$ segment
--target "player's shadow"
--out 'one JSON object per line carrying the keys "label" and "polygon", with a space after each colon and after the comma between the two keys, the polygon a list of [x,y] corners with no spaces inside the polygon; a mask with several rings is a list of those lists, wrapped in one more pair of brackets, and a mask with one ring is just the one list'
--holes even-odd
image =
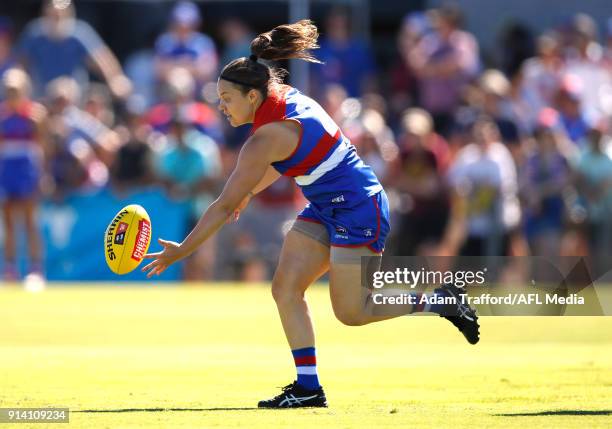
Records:
{"label": "player's shadow", "polygon": [[495,414],[495,416],[513,417],[532,416],[579,416],[583,415],[587,416],[600,415],[612,415],[612,410],[548,410],[544,411],[524,413],[513,413]]}
{"label": "player's shadow", "polygon": [[179,412],[188,411],[192,412],[203,411],[226,411],[249,410],[257,410],[257,407],[216,407],[212,408],[134,408],[112,409],[91,409],[70,411],[73,413],[119,413],[142,412]]}

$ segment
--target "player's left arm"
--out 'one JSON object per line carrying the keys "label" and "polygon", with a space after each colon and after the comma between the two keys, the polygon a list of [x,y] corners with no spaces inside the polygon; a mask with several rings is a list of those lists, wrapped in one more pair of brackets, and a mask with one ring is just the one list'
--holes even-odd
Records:
{"label": "player's left arm", "polygon": [[236,208],[232,216],[227,222],[236,222],[239,220],[240,214],[248,205],[252,197],[264,190],[274,183],[277,180],[281,177],[281,175],[271,164],[262,178],[258,184],[247,195]]}
{"label": "player's left arm", "polygon": [[274,167],[270,165],[267,170],[265,174],[260,181],[254,188],[251,193],[253,196],[261,192],[267,188],[279,179],[281,175]]}
{"label": "player's left arm", "polygon": [[270,124],[259,129],[244,145],[239,155],[237,165],[217,200],[211,204],[188,236],[179,244],[159,239],[160,244],[165,248],[162,252],[146,255],[147,258],[154,258],[156,259],[141,270],[149,271],[148,278],[155,274],[160,274],[171,264],[191,254],[204,242],[223,226],[239,205],[260,182],[265,175],[271,163],[287,157],[293,149],[282,136],[287,132],[282,125]]}

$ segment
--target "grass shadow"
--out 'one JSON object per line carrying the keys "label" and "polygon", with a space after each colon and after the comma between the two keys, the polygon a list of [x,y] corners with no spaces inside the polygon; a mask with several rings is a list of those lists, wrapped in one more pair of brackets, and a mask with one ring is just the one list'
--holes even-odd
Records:
{"label": "grass shadow", "polygon": [[110,409],[91,409],[70,411],[73,413],[119,413],[142,412],[180,412],[187,411],[191,412],[204,411],[226,411],[249,410],[257,410],[257,407],[216,407],[212,408],[132,408]]}
{"label": "grass shadow", "polygon": [[528,413],[513,413],[495,414],[495,416],[513,417],[526,416],[567,416],[572,415],[579,416],[583,415],[587,416],[600,415],[612,415],[612,410],[546,410],[548,411],[543,411]]}

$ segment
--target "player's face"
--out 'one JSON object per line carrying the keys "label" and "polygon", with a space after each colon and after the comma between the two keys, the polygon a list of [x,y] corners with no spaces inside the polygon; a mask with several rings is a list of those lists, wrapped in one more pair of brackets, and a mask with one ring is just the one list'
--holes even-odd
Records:
{"label": "player's face", "polygon": [[217,88],[219,99],[219,109],[227,118],[231,126],[236,127],[253,122],[255,113],[260,103],[261,96],[258,95],[258,91],[253,89],[245,94],[240,91],[236,85],[222,79],[218,80]]}

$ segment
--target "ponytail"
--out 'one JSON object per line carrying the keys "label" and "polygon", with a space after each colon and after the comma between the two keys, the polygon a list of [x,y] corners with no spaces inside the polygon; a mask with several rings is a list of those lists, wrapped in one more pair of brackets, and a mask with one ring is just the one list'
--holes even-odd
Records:
{"label": "ponytail", "polygon": [[251,54],[249,58],[244,57],[235,60],[226,65],[220,74],[220,78],[241,86],[243,94],[252,89],[260,90],[266,96],[270,85],[281,83],[287,72],[281,69],[274,68],[262,63],[259,59],[274,61],[289,59],[300,59],[315,63],[322,63],[309,52],[317,47],[318,30],[311,20],[302,20],[292,24],[286,24],[278,26],[268,32],[258,35],[251,43]]}
{"label": "ponytail", "polygon": [[251,52],[258,57],[264,59],[274,61],[289,59],[300,59],[311,62],[320,63],[309,51],[320,47],[317,45],[318,31],[315,25],[309,20],[302,20],[292,24],[281,25],[268,32],[258,35],[251,43]]}

